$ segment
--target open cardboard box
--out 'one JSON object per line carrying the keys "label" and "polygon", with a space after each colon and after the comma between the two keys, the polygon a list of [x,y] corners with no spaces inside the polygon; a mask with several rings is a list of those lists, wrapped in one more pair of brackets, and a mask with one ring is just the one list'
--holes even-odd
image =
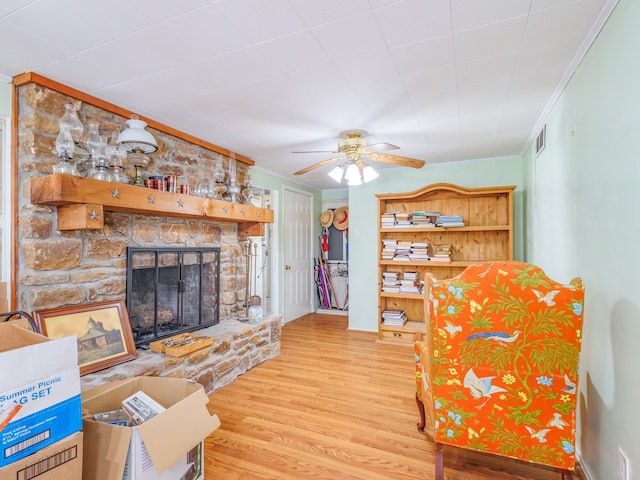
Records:
{"label": "open cardboard box", "polygon": [[[162,474],[176,464],[185,463],[184,458],[210,434],[221,425],[217,415],[210,415],[206,407],[209,400],[202,385],[184,379],[163,377],[136,377],[106,384],[82,393],[84,443],[83,480],[121,480],[126,469],[129,479],[142,480],[164,478]],[[139,426],[127,427],[94,421],[92,414],[119,409],[123,400],[141,390],[167,409]],[[144,461],[148,454],[152,464]]]}
{"label": "open cardboard box", "polygon": [[80,386],[80,379],[77,355],[77,341],[75,335],[53,340],[9,323],[2,322],[0,326],[0,452],[0,468],[21,459],[82,429]]}

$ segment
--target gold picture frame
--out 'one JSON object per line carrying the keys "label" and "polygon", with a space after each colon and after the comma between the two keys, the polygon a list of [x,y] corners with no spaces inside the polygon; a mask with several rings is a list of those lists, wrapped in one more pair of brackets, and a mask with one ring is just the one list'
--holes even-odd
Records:
{"label": "gold picture frame", "polygon": [[50,338],[59,338],[72,335],[77,336],[78,354],[78,361],[81,376],[132,360],[138,357],[124,300],[115,300],[95,303],[61,307],[33,312],[33,316],[42,334]]}

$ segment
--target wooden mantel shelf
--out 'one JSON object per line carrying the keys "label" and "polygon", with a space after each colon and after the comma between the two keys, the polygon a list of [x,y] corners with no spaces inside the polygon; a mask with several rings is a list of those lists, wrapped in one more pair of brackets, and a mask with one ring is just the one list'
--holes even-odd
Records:
{"label": "wooden mantel shelf", "polygon": [[273,223],[273,210],[219,200],[156,190],[138,186],[109,182],[64,174],[54,174],[31,179],[31,201],[35,204],[58,206],[58,230],[95,229],[104,226],[103,211],[123,212],[226,222],[237,222],[244,235],[254,235],[246,232],[256,227],[256,232],[262,229],[264,223]]}

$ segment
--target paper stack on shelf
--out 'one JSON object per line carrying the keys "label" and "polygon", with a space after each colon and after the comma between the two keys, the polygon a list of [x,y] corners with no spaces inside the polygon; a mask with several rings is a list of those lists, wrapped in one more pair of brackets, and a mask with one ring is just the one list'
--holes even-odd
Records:
{"label": "paper stack on shelf", "polygon": [[394,228],[396,224],[396,221],[395,216],[396,212],[386,212],[381,215],[381,228]]}
{"label": "paper stack on shelf", "polygon": [[383,247],[381,255],[382,260],[393,260],[398,246],[397,244],[397,240],[393,239],[382,239]]}
{"label": "paper stack on shelf", "polygon": [[463,221],[462,216],[452,215],[454,216],[448,216],[442,215],[438,217],[436,225],[442,227],[461,227],[465,225]]}
{"label": "paper stack on shelf", "polygon": [[426,211],[415,211],[411,213],[412,217],[412,224],[414,228],[428,228],[435,227],[436,221],[439,216],[440,216],[440,212]]}
{"label": "paper stack on shelf", "polygon": [[420,283],[417,270],[410,272],[404,272],[403,277],[400,281],[400,293],[414,293],[416,294],[421,293]]}
{"label": "paper stack on shelf", "polygon": [[428,242],[417,241],[411,243],[411,248],[409,254],[409,259],[412,261],[429,261],[428,248]]}
{"label": "paper stack on shelf", "polygon": [[434,253],[430,257],[430,262],[451,262],[451,258],[452,246],[449,244],[436,244],[434,247]]}
{"label": "paper stack on shelf", "polygon": [[412,214],[399,212],[395,214],[395,223],[396,221],[395,227],[398,228],[411,228],[412,226],[411,219],[411,215]]}
{"label": "paper stack on shelf", "polygon": [[399,272],[383,272],[382,286],[381,287],[383,292],[392,293],[400,293],[400,287]]}
{"label": "paper stack on shelf", "polygon": [[411,248],[411,241],[397,241],[397,247],[393,261],[410,261],[409,255]]}
{"label": "paper stack on shelf", "polygon": [[382,312],[382,322],[384,325],[399,326],[403,326],[407,320],[405,312],[402,310],[397,310],[387,309]]}

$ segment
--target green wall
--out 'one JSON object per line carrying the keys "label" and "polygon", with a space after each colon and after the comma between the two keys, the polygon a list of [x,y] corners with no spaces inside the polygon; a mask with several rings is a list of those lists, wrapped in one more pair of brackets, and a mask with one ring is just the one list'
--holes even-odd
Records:
{"label": "green wall", "polygon": [[367,184],[349,188],[349,329],[377,331],[378,317],[377,299],[378,285],[377,263],[378,259],[378,214],[377,193],[404,192],[412,191],[433,183],[446,182],[468,187],[475,187],[513,185],[517,187],[514,194],[514,255],[516,259],[523,259],[523,229],[522,214],[524,191],[523,162],[519,157],[510,157],[497,159],[426,166],[420,170],[398,168],[382,170],[378,179]]}
{"label": "green wall", "polygon": [[10,117],[11,110],[12,85],[4,83],[0,81],[0,116]]}
{"label": "green wall", "polygon": [[527,259],[542,266],[550,276],[565,281],[576,275],[582,277],[585,285],[585,297],[580,389],[579,453],[590,479],[612,480],[617,478],[619,445],[631,460],[632,479],[640,478],[640,419],[636,409],[640,402],[640,350],[637,343],[640,338],[640,277],[635,270],[640,264],[640,252],[634,243],[640,238],[640,218],[635,209],[640,203],[640,163],[638,141],[640,101],[640,64],[636,48],[640,43],[640,3],[636,0],[621,0],[546,119],[547,131],[546,147],[536,159],[531,148],[525,156],[527,174],[526,241]]}

